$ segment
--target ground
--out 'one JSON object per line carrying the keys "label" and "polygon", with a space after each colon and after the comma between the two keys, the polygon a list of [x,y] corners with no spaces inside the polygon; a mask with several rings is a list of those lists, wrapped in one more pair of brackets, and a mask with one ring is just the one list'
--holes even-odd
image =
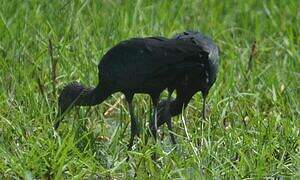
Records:
{"label": "ground", "polygon": [[[23,178],[29,179],[34,178],[94,178],[129,179],[136,175],[139,179],[153,177],[162,179],[181,178],[194,179],[212,177],[228,177],[247,178],[300,176],[300,130],[300,56],[299,52],[300,32],[300,1],[293,0],[281,1],[234,1],[201,0],[155,1],[142,0],[132,1],[111,0],[95,1],[9,1],[1,0],[0,13],[0,179]],[[184,30],[198,30],[211,37],[221,49],[221,61],[218,77],[208,97],[208,117],[205,121],[201,117],[201,94],[196,94],[182,115],[173,119],[177,143],[174,147],[170,142],[166,127],[160,128],[160,141],[155,145],[152,140],[146,146],[143,142],[143,138],[136,140],[133,151],[127,152],[126,146],[130,136],[130,122],[127,107],[120,93],[115,94],[100,105],[92,108],[78,108],[68,113],[55,136],[52,126],[56,119],[58,93],[63,86],[72,81],[77,81],[89,86],[95,86],[98,82],[97,65],[104,53],[118,42],[132,37],[161,36],[169,37]],[[145,130],[150,116],[150,98],[145,95],[137,95],[134,101],[139,121]],[[158,161],[152,161],[151,156],[155,151],[158,157]],[[248,66],[251,53],[253,57],[251,71]],[[256,45],[252,54],[251,49],[256,40]],[[165,92],[161,98],[167,97]]]}

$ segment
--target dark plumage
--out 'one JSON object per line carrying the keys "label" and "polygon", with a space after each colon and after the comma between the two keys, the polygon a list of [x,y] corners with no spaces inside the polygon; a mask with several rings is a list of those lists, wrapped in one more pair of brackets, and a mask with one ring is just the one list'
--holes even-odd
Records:
{"label": "dark plumage", "polygon": [[[196,44],[189,41],[181,40],[180,38],[168,39],[160,37],[150,37],[146,38],[136,38],[121,42],[109,50],[103,57],[100,62],[98,67],[99,73],[99,84],[94,88],[87,88],[77,83],[71,83],[64,88],[59,98],[59,116],[62,117],[66,110],[74,106],[92,106],[100,103],[113,93],[118,92],[123,92],[128,102],[131,119],[131,138],[129,144],[129,149],[131,148],[135,134],[138,135],[138,122],[134,115],[134,108],[132,102],[133,97],[135,93],[145,93],[150,95],[154,106],[154,117],[150,124],[150,128],[154,137],[156,137],[157,121],[157,107],[160,95],[163,90],[167,88],[171,93],[176,88],[178,96],[185,92],[184,88],[191,82],[198,82],[204,91],[208,91],[207,83],[202,81],[206,79],[205,72],[205,68],[210,66],[208,59],[209,53]],[[54,129],[58,128],[60,120],[54,125]]]}
{"label": "dark plumage", "polygon": [[[172,130],[171,116],[172,117],[180,114],[183,107],[185,109],[193,95],[199,91],[201,91],[203,98],[203,109],[202,107],[203,115],[203,119],[205,119],[205,115],[206,97],[210,89],[214,83],[216,79],[218,70],[219,62],[219,49],[210,38],[207,37],[198,32],[188,31],[174,36],[173,39],[180,40],[192,43],[198,46],[202,50],[208,54],[207,59],[205,59],[201,69],[198,71],[192,71],[186,74],[185,75],[186,83],[180,86],[176,86],[177,96],[175,100],[171,98],[170,92],[168,99],[160,102],[158,107],[159,111],[158,118],[158,127],[165,123],[167,123],[168,128],[171,132]],[[172,143],[175,144],[175,139],[173,134],[170,134]]]}

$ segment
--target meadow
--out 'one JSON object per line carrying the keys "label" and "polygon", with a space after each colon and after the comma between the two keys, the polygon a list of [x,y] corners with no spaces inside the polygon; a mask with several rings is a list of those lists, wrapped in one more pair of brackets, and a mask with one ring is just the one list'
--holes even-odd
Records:
{"label": "meadow", "polygon": [[[132,1],[110,0],[94,1],[90,0],[38,1],[0,0],[0,179],[84,179],[132,179],[136,174],[138,178],[174,179],[241,178],[291,177],[296,179],[300,177],[300,55],[300,0],[254,0],[244,1],[192,0],[162,1],[138,0]],[[58,94],[63,86],[75,80],[91,87],[98,83],[97,66],[103,54],[120,41],[134,37],[159,36],[169,37],[186,30],[198,30],[211,37],[221,49],[221,60],[218,77],[208,96],[209,113],[206,120],[201,119],[202,94],[196,94],[183,114],[173,119],[177,145],[171,144],[166,126],[160,128],[159,140],[155,145],[152,139],[146,146],[142,138],[136,140],[132,151],[127,151],[127,146],[130,136],[130,119],[126,104],[121,93],[116,93],[99,106],[88,108],[76,108],[69,112],[55,135],[52,126],[56,120]],[[145,130],[151,114],[149,95],[136,95],[134,101],[137,117]],[[156,162],[151,159],[153,152],[159,156]],[[249,69],[249,56],[253,56],[251,69]],[[250,51],[255,41],[255,51]],[[167,92],[160,97],[166,98]],[[130,156],[128,163],[125,159]]]}

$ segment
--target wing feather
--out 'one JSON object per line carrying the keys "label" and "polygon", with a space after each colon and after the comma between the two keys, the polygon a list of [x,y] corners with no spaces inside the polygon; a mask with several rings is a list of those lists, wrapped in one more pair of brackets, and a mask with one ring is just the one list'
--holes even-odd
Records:
{"label": "wing feather", "polygon": [[155,38],[151,37],[149,38],[137,38],[122,42],[117,45],[107,52],[102,59],[99,65],[100,74],[103,78],[110,79],[112,84],[117,87],[123,88],[138,88],[142,86],[146,87],[149,86],[163,86],[164,84],[171,83],[175,79],[174,77],[184,73],[185,72],[199,67],[207,61],[208,53],[194,44],[180,40],[161,38]]}

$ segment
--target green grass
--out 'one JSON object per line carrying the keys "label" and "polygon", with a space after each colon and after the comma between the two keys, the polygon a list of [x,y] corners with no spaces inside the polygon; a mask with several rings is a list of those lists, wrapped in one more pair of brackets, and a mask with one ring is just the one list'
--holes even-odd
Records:
{"label": "green grass", "polygon": [[[132,178],[136,172],[139,179],[153,177],[162,179],[181,178],[194,179],[212,177],[231,177],[246,178],[300,176],[300,100],[300,31],[300,1],[293,0],[224,1],[211,0],[195,1],[191,0],[165,1],[152,2],[147,0],[129,1],[35,1],[10,1],[0,0],[0,15],[0,178],[45,178],[50,177],[55,179],[68,178],[110,178],[117,179]],[[146,147],[141,140],[135,141],[134,151],[127,152],[126,148],[130,135],[129,116],[125,102],[121,101],[109,116],[103,116],[109,107],[121,98],[121,94],[117,93],[97,107],[75,109],[69,113],[59,129],[59,137],[55,137],[52,128],[55,118],[59,90],[66,84],[75,80],[90,86],[98,84],[97,64],[106,51],[120,41],[133,37],[162,35],[168,37],[188,29],[199,30],[212,37],[222,50],[221,63],[217,81],[211,90],[208,99],[210,110],[207,121],[201,120],[201,108],[202,100],[200,94],[196,94],[183,115],[173,119],[177,142],[176,149],[171,145],[166,127],[160,128],[160,134],[163,140],[154,145],[152,140]],[[150,98],[145,95],[137,95],[134,101],[139,120],[145,127],[150,115]],[[48,50],[50,38],[53,44],[53,55],[57,62],[57,90],[53,88],[51,60]],[[246,72],[252,43],[257,40],[257,47],[252,72]],[[151,155],[155,151],[159,157],[157,162],[151,161]],[[125,161],[128,154],[131,160]]]}

